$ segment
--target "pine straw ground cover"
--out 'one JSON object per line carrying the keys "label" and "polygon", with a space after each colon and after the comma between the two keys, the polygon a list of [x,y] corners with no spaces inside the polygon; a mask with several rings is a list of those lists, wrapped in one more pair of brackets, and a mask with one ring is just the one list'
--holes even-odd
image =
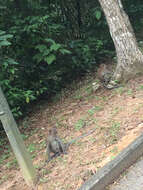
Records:
{"label": "pine straw ground cover", "polygon": [[[31,154],[39,177],[39,182],[36,187],[37,190],[76,190],[89,178],[96,173],[99,168],[103,166],[112,159],[124,148],[138,136],[140,135],[143,129],[143,125],[138,125],[143,122],[143,77],[140,77],[135,80],[130,81],[126,86],[111,90],[107,90],[103,88],[98,89],[96,93],[92,91],[92,84],[95,80],[94,75],[84,77],[84,79],[74,83],[58,96],[49,102],[41,102],[37,105],[33,107],[34,112],[28,115],[20,124],[20,129],[24,139],[28,150]],[[25,184],[13,154],[7,144],[5,149],[0,149],[0,190],[30,190],[30,188]],[[46,139],[48,135],[48,130],[54,125],[56,125],[58,130],[59,136],[66,142],[94,128],[96,128],[95,132],[73,144],[70,146],[67,155],[62,155],[53,160],[41,169],[44,161],[46,143]]]}

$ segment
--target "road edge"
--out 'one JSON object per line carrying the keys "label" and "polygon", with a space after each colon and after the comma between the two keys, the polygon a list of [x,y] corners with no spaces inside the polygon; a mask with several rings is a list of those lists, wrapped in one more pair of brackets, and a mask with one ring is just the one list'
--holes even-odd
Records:
{"label": "road edge", "polygon": [[103,167],[92,177],[81,186],[78,190],[105,190],[105,188],[115,180],[122,172],[130,166],[142,155],[143,155],[143,134],[137,138],[122,151],[116,158],[112,160]]}

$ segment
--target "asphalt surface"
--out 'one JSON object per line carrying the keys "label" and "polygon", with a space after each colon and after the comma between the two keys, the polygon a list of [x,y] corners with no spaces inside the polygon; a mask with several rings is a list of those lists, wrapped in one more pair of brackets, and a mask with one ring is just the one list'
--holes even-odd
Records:
{"label": "asphalt surface", "polygon": [[111,185],[109,189],[112,190],[143,190],[143,157],[140,159],[126,171],[125,171],[123,176],[122,174],[122,177],[113,184]]}

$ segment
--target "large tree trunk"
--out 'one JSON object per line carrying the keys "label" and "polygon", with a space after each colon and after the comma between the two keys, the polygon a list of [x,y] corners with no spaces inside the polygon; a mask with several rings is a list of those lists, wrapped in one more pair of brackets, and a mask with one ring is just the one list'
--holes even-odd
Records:
{"label": "large tree trunk", "polygon": [[120,82],[129,80],[129,79],[134,77],[135,76],[139,73],[143,72],[143,56],[141,52],[138,47],[134,33],[128,17],[124,10],[123,11],[122,5],[120,0],[99,0],[101,6],[105,14],[109,27],[111,36],[113,40],[115,46],[117,57],[117,66],[114,73],[112,80],[116,80]]}

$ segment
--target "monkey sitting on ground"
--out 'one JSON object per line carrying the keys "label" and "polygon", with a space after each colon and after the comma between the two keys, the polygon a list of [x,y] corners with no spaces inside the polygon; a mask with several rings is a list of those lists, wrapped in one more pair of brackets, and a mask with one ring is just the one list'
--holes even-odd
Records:
{"label": "monkey sitting on ground", "polygon": [[[62,153],[66,154],[66,150],[65,152],[66,148],[65,145],[62,141],[57,135],[57,131],[55,127],[54,127],[50,130],[49,131],[49,135],[47,143],[46,154],[46,160],[48,156],[48,158],[47,162],[48,162],[53,158],[58,156]],[[52,157],[51,154],[51,153],[53,153]]]}
{"label": "monkey sitting on ground", "polygon": [[[53,159],[53,158],[58,156],[63,153],[63,154],[67,154],[67,152],[66,152],[71,144],[78,140],[91,134],[96,130],[96,128],[92,130],[87,133],[80,136],[74,139],[67,143],[63,143],[61,139],[57,136],[57,131],[55,127],[53,127],[50,131],[49,130],[50,134],[48,138],[46,152],[46,161],[48,162]],[[51,153],[53,153],[52,157],[51,154]],[[47,158],[48,156],[48,160]]]}
{"label": "monkey sitting on ground", "polygon": [[109,82],[112,76],[112,72],[108,69],[106,64],[101,64],[98,69],[97,71],[97,75],[99,79],[103,84],[103,85],[107,85]]}
{"label": "monkey sitting on ground", "polygon": [[101,64],[98,69],[97,71],[97,75],[100,80],[103,84],[104,87],[108,89],[112,89],[120,87],[118,83],[116,81],[112,80],[112,78],[113,72],[108,69],[106,64]]}

